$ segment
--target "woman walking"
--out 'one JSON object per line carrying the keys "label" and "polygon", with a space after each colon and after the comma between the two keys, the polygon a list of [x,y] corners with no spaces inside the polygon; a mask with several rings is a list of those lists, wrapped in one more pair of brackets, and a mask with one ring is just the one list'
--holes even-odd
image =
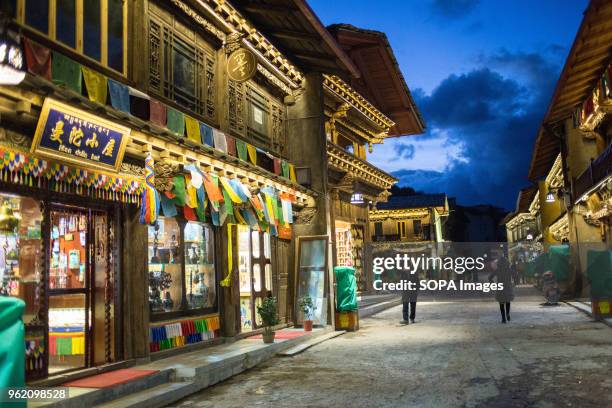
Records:
{"label": "woman walking", "polygon": [[502,320],[501,323],[505,324],[508,321],[510,321],[510,305],[514,298],[512,272],[508,261],[503,254],[498,260],[494,261],[492,265],[493,270],[489,276],[489,283],[496,277],[496,282],[503,285],[503,290],[497,290],[495,295],[496,299],[499,303]]}

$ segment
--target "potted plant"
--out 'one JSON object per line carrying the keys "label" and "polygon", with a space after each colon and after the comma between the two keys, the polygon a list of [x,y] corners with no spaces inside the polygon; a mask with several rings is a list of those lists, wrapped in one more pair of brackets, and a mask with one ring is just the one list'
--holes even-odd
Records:
{"label": "potted plant", "polygon": [[314,311],[316,307],[313,302],[311,296],[307,295],[301,298],[300,298],[298,302],[298,306],[303,313],[304,317],[303,323],[304,331],[312,331],[313,324],[313,320]]}
{"label": "potted plant", "polygon": [[261,319],[264,331],[263,332],[263,339],[264,343],[273,343],[274,339],[275,333],[272,328],[275,325],[279,323],[278,315],[277,310],[277,301],[275,297],[267,297],[263,299],[262,304],[257,306],[257,313]]}

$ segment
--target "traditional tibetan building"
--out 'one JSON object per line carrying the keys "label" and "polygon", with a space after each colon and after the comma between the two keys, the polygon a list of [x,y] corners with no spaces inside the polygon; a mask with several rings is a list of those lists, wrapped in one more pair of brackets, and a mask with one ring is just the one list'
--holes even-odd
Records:
{"label": "traditional tibetan building", "polygon": [[[314,324],[327,324],[333,304],[329,237],[335,232],[329,223],[327,151],[339,149],[340,167],[355,173],[369,199],[374,199],[395,180],[362,160],[365,144],[381,142],[394,123],[339,78],[359,75],[359,70],[304,2],[296,1],[288,18],[268,18],[268,23],[291,24],[291,30],[260,24],[260,11],[239,1],[204,0],[67,2],[4,0],[0,9],[11,18],[9,44],[21,53],[23,61],[0,85],[0,233],[6,249],[0,256],[0,292],[26,301],[26,368],[28,381],[61,378],[128,365],[136,359],[159,358],[253,333],[261,328],[254,308],[267,295],[278,297],[281,325],[297,321],[294,305],[298,297],[310,293],[318,306]],[[325,127],[331,124],[326,112],[331,99],[351,105],[346,109],[357,148],[352,152],[327,141]],[[367,211],[361,210],[361,226],[367,228]],[[296,268],[304,258],[309,270]],[[298,35],[303,41],[285,41]],[[278,15],[266,8],[266,15]]]}
{"label": "traditional tibetan building", "polygon": [[[612,5],[609,1],[592,0],[589,4],[562,72],[537,137],[529,170],[529,178],[540,185],[538,206],[541,214],[540,222],[544,241],[569,243],[571,272],[570,278],[572,294],[586,296],[592,292],[587,277],[595,270],[612,274],[610,263],[611,237],[611,190],[612,94],[612,39],[609,34],[612,27],[612,22],[609,17],[612,12]],[[549,215],[544,214],[543,208],[550,205],[555,206]]]}
{"label": "traditional tibetan building", "polygon": [[372,231],[372,240],[376,242],[386,241],[419,242],[439,243],[446,241],[443,235],[445,219],[449,214],[448,200],[445,194],[423,194],[425,195],[402,196],[391,196],[387,202],[377,204],[376,209],[370,210],[370,231]]}
{"label": "traditional tibetan building", "polygon": [[377,31],[361,29],[346,23],[327,27],[359,71],[359,76],[325,75],[324,83],[328,163],[328,177],[332,201],[331,210],[334,244],[333,258],[336,265],[348,265],[356,268],[360,290],[367,290],[367,284],[370,280],[363,272],[363,244],[371,240],[370,207],[387,200],[390,188],[398,180],[368,162],[367,153],[372,153],[374,145],[382,143],[388,138],[422,133],[426,126],[415,104],[385,34]]}

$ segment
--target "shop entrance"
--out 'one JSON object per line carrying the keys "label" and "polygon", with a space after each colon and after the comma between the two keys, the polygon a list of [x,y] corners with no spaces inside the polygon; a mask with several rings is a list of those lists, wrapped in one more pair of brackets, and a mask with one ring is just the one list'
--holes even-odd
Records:
{"label": "shop entrance", "polygon": [[89,367],[114,361],[115,357],[114,342],[114,318],[115,314],[113,240],[112,218],[108,211],[76,207],[54,205],[50,207],[48,229],[46,236],[47,242],[48,334],[49,353],[48,372],[50,374]]}
{"label": "shop entrance", "polygon": [[268,233],[251,230],[247,226],[238,225],[238,232],[239,272],[241,327],[241,332],[247,332],[259,328],[261,322],[256,312],[256,308],[262,301],[265,297],[274,295],[273,288],[271,257],[270,235]]}

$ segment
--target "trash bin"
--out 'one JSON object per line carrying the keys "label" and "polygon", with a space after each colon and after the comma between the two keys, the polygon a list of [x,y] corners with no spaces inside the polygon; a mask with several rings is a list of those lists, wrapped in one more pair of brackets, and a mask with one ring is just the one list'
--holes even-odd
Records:
{"label": "trash bin", "polygon": [[357,285],[355,275],[355,268],[343,266],[334,267],[334,271],[336,282],[336,302],[335,323],[336,329],[341,330],[355,331],[359,329],[358,316]]}
{"label": "trash bin", "polygon": [[[21,299],[10,297],[0,296],[0,340],[0,379],[0,389],[21,387],[25,387],[25,352],[24,325],[22,320],[25,304]],[[12,402],[7,406],[22,407],[26,407],[26,402],[4,401],[2,400],[8,396],[4,392],[0,397],[0,406],[4,406],[5,403]]]}

